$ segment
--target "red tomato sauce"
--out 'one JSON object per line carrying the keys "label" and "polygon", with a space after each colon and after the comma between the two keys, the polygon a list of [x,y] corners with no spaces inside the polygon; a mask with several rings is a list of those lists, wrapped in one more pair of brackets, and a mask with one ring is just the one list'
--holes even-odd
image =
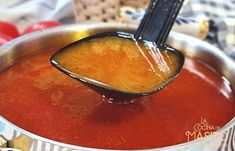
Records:
{"label": "red tomato sauce", "polygon": [[66,143],[82,146],[98,148],[119,149],[139,149],[161,147],[182,143],[188,141],[187,132],[194,132],[194,126],[199,123],[202,118],[206,120],[209,124],[218,127],[222,127],[233,118],[235,114],[234,93],[219,74],[203,63],[189,58],[186,59],[185,64],[178,78],[171,84],[163,90],[152,95],[136,99],[132,104],[111,104],[102,100],[102,97],[90,89],[75,80],[70,78],[51,66],[49,61],[52,51],[49,51],[30,58],[27,58],[19,62],[0,74],[0,114],[18,126],[38,135],[54,140]]}

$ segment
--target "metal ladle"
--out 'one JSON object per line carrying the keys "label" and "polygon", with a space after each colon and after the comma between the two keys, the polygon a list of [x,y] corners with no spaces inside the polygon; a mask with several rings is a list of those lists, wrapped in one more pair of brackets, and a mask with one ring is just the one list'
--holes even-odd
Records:
{"label": "metal ladle", "polygon": [[[66,46],[58,51],[52,56],[50,60],[53,66],[54,66],[61,71],[71,77],[83,83],[92,89],[106,97],[109,101],[120,102],[125,102],[130,101],[131,98],[139,97],[149,95],[158,91],[165,87],[172,81],[176,78],[180,71],[182,67],[184,62],[184,58],[183,54],[175,49],[165,45],[164,43],[166,40],[172,27],[178,13],[182,5],[184,0],[152,0],[147,10],[145,15],[140,24],[135,34],[133,35],[128,33],[118,32],[108,32],[90,36],[86,38],[77,41],[73,43]],[[115,89],[108,85],[95,80],[96,79],[90,79],[76,74],[66,69],[57,62],[57,56],[67,49],[82,43],[93,39],[106,37],[108,36],[114,36],[140,42],[147,44],[151,43],[155,46],[161,50],[165,50],[175,54],[179,61],[177,62],[178,66],[174,73],[165,81],[159,86],[152,90],[148,92],[138,93],[124,91]]]}

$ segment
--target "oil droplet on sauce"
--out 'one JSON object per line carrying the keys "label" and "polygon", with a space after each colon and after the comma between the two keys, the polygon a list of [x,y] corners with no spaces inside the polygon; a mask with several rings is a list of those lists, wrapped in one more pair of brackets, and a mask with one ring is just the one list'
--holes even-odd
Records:
{"label": "oil droplet on sauce", "polygon": [[161,49],[161,50],[152,44],[148,44],[138,43],[132,40],[113,36],[106,36],[108,37],[94,39],[71,46],[63,50],[55,59],[58,64],[64,68],[82,77],[88,78],[105,84],[117,90],[119,90],[136,93],[142,93],[150,92],[156,88],[160,86],[170,78],[175,72],[178,66],[178,57],[174,54],[168,50]]}

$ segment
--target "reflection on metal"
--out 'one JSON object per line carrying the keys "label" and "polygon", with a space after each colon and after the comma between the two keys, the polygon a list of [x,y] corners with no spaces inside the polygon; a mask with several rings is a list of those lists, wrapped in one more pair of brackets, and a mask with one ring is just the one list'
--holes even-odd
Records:
{"label": "reflection on metal", "polygon": [[32,147],[33,139],[25,135],[22,134],[12,140],[9,140],[8,145],[8,147],[15,148],[25,151],[31,150],[29,149]]}
{"label": "reflection on metal", "polygon": [[[3,148],[7,147],[7,139],[2,135],[0,135],[0,147]],[[0,150],[1,150],[1,149],[0,148]]]}
{"label": "reflection on metal", "polygon": [[6,138],[2,135],[0,135],[0,151],[21,151],[21,150],[14,148],[8,148],[10,147],[8,143],[9,143]]}

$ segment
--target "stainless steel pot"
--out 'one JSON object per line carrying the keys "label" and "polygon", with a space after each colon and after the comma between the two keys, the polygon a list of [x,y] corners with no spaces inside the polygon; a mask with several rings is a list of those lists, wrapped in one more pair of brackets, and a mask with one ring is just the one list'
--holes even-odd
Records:
{"label": "stainless steel pot", "polygon": [[[92,34],[107,31],[134,31],[135,26],[114,23],[112,24],[104,24],[82,25],[73,25],[63,26],[33,33],[16,39],[0,48],[0,71],[2,71],[23,57],[37,52],[54,48],[58,48],[63,46],[89,34]],[[179,33],[171,33],[167,43],[173,47],[180,50],[188,56],[202,60],[217,70],[218,72],[229,80],[233,88],[235,88],[235,63],[221,51],[213,46],[202,41]],[[66,144],[47,139],[28,132],[11,123],[2,117],[0,117],[0,135],[8,140],[8,146],[14,148],[25,150],[38,151],[44,151],[48,150],[52,151],[77,150],[100,150],[96,149],[88,148]],[[161,151],[220,151],[235,150],[235,117],[229,123],[212,135],[201,139],[177,145],[162,148],[150,149],[148,150]],[[3,142],[7,140],[2,139]]]}

